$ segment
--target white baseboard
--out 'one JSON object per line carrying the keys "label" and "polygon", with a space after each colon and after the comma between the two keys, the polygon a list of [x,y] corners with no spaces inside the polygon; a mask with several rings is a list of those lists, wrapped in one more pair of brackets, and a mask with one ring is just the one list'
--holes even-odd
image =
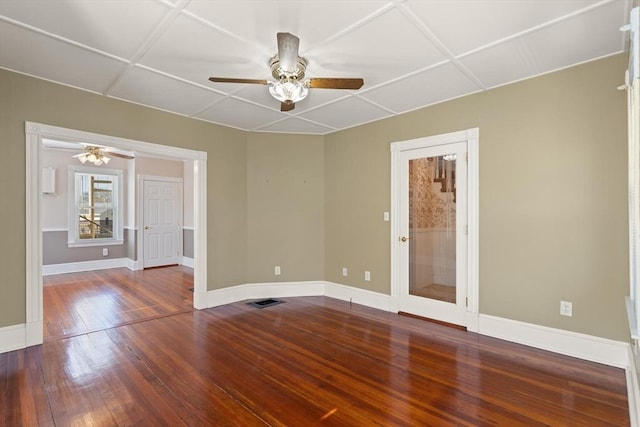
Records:
{"label": "white baseboard", "polygon": [[139,261],[128,258],[126,258],[127,262],[127,263],[126,267],[133,271],[141,270],[141,269]]}
{"label": "white baseboard", "polygon": [[309,281],[307,282],[289,282],[267,283],[253,283],[234,286],[217,290],[208,291],[204,298],[204,303],[207,308],[228,304],[249,299],[287,297],[316,296],[324,294],[324,282],[320,281]]}
{"label": "white baseboard", "polygon": [[339,284],[330,282],[324,282],[324,296],[339,299],[345,301],[351,301],[355,303],[385,311],[392,311],[391,306],[391,297],[388,295]]}
{"label": "white baseboard", "polygon": [[194,268],[194,259],[189,257],[185,257],[183,256],[182,258],[181,265],[183,265],[187,267]]}
{"label": "white baseboard", "polygon": [[43,276],[76,272],[88,271],[124,267],[134,270],[132,262],[134,262],[128,258],[113,258],[109,259],[79,262],[45,265],[42,266],[42,274]]}
{"label": "white baseboard", "polygon": [[24,348],[26,347],[26,324],[20,324],[11,326],[0,328],[0,353],[3,353]]}
{"label": "white baseboard", "polygon": [[25,325],[25,347],[27,347],[42,344],[44,340],[44,329],[43,320],[38,320],[40,321],[28,322]]}
{"label": "white baseboard", "polygon": [[620,368],[627,369],[630,363],[629,356],[629,344],[627,343],[564,330],[552,328],[488,315],[480,314],[478,333],[565,355]]}
{"label": "white baseboard", "polygon": [[[469,330],[485,335],[561,354],[625,369],[632,363],[628,353],[630,347],[628,343],[512,320],[484,314],[473,315],[468,318],[472,323]],[[391,296],[331,282],[316,281],[308,282],[257,283],[240,285],[207,292],[202,299],[206,308],[252,299],[275,297],[317,296],[325,296],[356,303],[386,311],[393,311],[393,302]]]}

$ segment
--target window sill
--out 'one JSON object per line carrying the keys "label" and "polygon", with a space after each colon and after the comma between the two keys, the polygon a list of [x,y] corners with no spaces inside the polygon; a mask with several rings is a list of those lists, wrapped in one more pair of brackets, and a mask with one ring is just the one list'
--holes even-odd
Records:
{"label": "window sill", "polygon": [[108,239],[94,239],[87,241],[80,241],[68,242],[68,248],[81,247],[86,247],[105,246],[124,245],[124,240]]}

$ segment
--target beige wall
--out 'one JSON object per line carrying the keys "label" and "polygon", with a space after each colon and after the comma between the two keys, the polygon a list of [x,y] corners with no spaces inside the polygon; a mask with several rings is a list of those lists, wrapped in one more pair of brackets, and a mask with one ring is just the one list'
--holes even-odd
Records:
{"label": "beige wall", "polygon": [[[208,290],[249,282],[321,279],[389,294],[390,284],[389,222],[383,222],[383,212],[390,208],[390,142],[476,127],[480,127],[480,308],[482,313],[620,340],[629,338],[622,299],[627,294],[626,137],[625,94],[614,89],[621,83],[627,59],[620,55],[322,137],[247,133],[95,95],[5,71],[0,71],[0,178],[0,219],[5,231],[0,252],[0,327],[25,322],[25,153],[24,124],[25,120],[208,152]],[[559,316],[559,299],[574,301],[574,317]],[[273,277],[273,265],[281,265],[283,276]],[[372,282],[363,281],[364,270],[372,271]],[[341,267],[349,267],[349,278],[341,277]]]}
{"label": "beige wall", "polygon": [[[248,178],[248,252],[247,273],[249,282],[258,283],[278,281],[297,281],[322,280],[324,276],[324,219],[323,215],[324,197],[324,140],[323,136],[249,133],[248,138],[247,168]],[[281,276],[275,276],[273,270],[276,265],[281,267]]]}
{"label": "beige wall", "polygon": [[[325,184],[325,279],[386,293],[390,290],[389,223],[382,223],[382,213],[390,207],[390,142],[480,127],[480,313],[625,341],[629,338],[623,298],[628,294],[626,187],[626,94],[615,89],[623,82],[626,58],[620,55],[448,102],[400,116],[328,135],[325,146],[326,179]],[[573,301],[573,318],[559,316],[560,299]],[[339,275],[342,265],[356,271],[346,281]],[[372,282],[370,286],[361,279],[363,269],[372,269]]]}
{"label": "beige wall", "polygon": [[0,196],[4,201],[0,208],[0,222],[3,226],[3,241],[0,247],[0,327],[23,323],[25,319],[25,149],[24,122],[31,121],[80,130],[208,152],[208,288],[212,289],[246,282],[245,266],[246,260],[246,239],[237,239],[238,233],[243,235],[246,231],[246,133],[223,127],[96,95],[6,71],[0,69],[0,145],[2,152],[0,159]]}

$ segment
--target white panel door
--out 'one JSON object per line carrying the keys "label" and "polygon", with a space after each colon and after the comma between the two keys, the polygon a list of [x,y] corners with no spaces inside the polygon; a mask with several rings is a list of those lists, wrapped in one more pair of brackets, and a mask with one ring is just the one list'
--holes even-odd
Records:
{"label": "white panel door", "polygon": [[143,186],[143,238],[144,268],[167,265],[178,264],[180,256],[180,245],[182,214],[180,183],[173,181],[145,180]]}

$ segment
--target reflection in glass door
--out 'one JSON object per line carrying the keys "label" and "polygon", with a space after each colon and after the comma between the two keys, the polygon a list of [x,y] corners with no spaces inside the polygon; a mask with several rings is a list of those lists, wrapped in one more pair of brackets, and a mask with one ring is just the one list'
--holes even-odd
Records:
{"label": "reflection in glass door", "polygon": [[467,308],[467,237],[465,231],[467,223],[467,183],[466,142],[454,142],[403,151],[398,154],[398,170],[399,224],[397,241],[399,258],[398,293],[399,310],[417,315],[460,325],[465,325]]}
{"label": "reflection in glass door", "polygon": [[441,155],[413,159],[409,160],[408,210],[409,218],[409,294],[455,304],[456,298],[456,172],[457,156],[455,152]]}

